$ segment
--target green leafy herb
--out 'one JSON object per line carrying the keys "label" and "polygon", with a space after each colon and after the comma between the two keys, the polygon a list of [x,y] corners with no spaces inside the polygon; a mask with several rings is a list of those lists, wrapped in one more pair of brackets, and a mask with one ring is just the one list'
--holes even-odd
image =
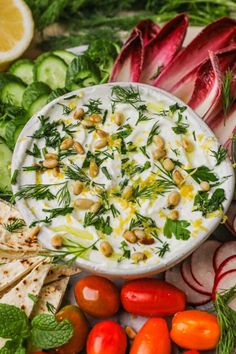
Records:
{"label": "green leafy herb", "polygon": [[41,158],[41,152],[37,145],[37,144],[34,143],[33,147],[33,151],[31,151],[28,149],[26,150],[26,154],[30,155],[36,158]]}
{"label": "green leafy herb", "polygon": [[26,225],[24,220],[19,218],[11,220],[9,223],[5,224],[3,224],[3,227],[8,231],[12,233],[15,232],[20,232]]}
{"label": "green leafy herb", "polygon": [[0,326],[0,337],[3,338],[15,340],[19,338],[19,337],[23,339],[28,337],[29,331],[29,324],[28,319],[26,315],[23,311],[16,307],[11,305],[4,304],[0,304],[0,319],[1,317]]}
{"label": "green leafy herb", "polygon": [[70,204],[71,200],[71,198],[68,186],[68,182],[65,182],[63,186],[58,191],[56,195],[59,205],[63,204],[63,202],[65,206],[68,206]]}
{"label": "green leafy herb", "polygon": [[78,152],[76,150],[72,149],[68,149],[68,150],[59,151],[59,152],[58,156],[59,160],[63,160],[63,159],[68,157],[69,156],[78,155]]}
{"label": "green leafy herb", "polygon": [[220,165],[222,161],[224,161],[227,155],[227,149],[225,148],[221,145],[219,146],[217,151],[211,150],[212,154],[211,156],[213,156],[216,160],[216,166]]}
{"label": "green leafy herb", "polygon": [[214,192],[210,198],[208,192],[204,191],[199,191],[195,197],[194,202],[194,210],[197,211],[201,211],[203,216],[207,216],[210,213],[218,210],[222,210],[223,209],[223,205],[222,205],[226,198],[224,189],[219,188],[214,191]]}
{"label": "green leafy herb", "polygon": [[142,102],[142,100],[140,94],[139,89],[132,86],[128,87],[130,88],[126,88],[119,86],[113,86],[112,89],[112,101],[114,104],[119,103],[124,103],[129,104],[136,108],[136,104]]}
{"label": "green leafy herb", "polygon": [[111,136],[113,140],[118,139],[122,139],[126,138],[132,133],[133,129],[129,124],[125,124],[125,125],[119,128],[116,133]]}
{"label": "green leafy herb", "polygon": [[135,124],[136,125],[137,125],[142,122],[146,122],[153,119],[153,118],[147,116],[147,114],[146,116],[142,110],[139,110],[139,113],[138,118]]}
{"label": "green leafy herb", "polygon": [[108,180],[112,180],[112,177],[109,173],[107,169],[107,167],[103,166],[101,169],[101,170]]}
{"label": "green leafy herb", "polygon": [[73,209],[73,207],[69,207],[67,206],[63,208],[46,209],[42,209],[45,213],[49,213],[51,214],[44,219],[38,220],[37,220],[31,223],[30,226],[30,227],[34,227],[36,225],[40,223],[50,224],[54,218],[58,217],[59,216],[64,216],[68,214],[72,213]]}
{"label": "green leafy herb", "polygon": [[172,127],[172,129],[175,133],[176,134],[186,134],[188,130],[189,125],[186,123],[177,123],[177,126],[176,127]]}
{"label": "green leafy herb", "polygon": [[147,141],[147,146],[151,144],[155,135],[158,135],[160,131],[160,126],[158,124],[158,120],[153,126],[149,134]]}
{"label": "green leafy herb", "polygon": [[73,109],[69,107],[68,106],[61,103],[56,103],[59,105],[63,108],[63,113],[62,114],[67,116],[68,115],[73,111]]}
{"label": "green leafy herb", "polygon": [[142,146],[139,148],[140,150],[144,155],[145,156],[149,159],[150,159],[150,157],[147,152],[147,147],[146,146]]}
{"label": "green leafy herb", "polygon": [[45,167],[41,165],[37,164],[30,166],[24,166],[23,165],[22,170],[27,172],[32,171],[44,171],[48,169],[48,168]]}
{"label": "green leafy herb", "polygon": [[137,212],[135,214],[135,218],[131,219],[129,227],[130,230],[132,230],[136,228],[144,228],[149,227],[158,229],[155,221],[150,217],[144,216]]}
{"label": "green leafy herb", "polygon": [[151,165],[150,161],[146,161],[143,166],[135,164],[135,162],[127,158],[122,160],[122,175],[126,174],[131,177],[137,174],[140,174],[151,167]]}
{"label": "green leafy herb", "polygon": [[12,185],[16,184],[18,175],[19,174],[19,170],[17,169],[16,169],[13,174],[11,178],[11,184],[14,184]]}
{"label": "green leafy herb", "polygon": [[105,124],[107,118],[108,112],[108,110],[105,110],[103,116],[102,120],[102,124]]}
{"label": "green leafy herb", "polygon": [[176,156],[176,157],[180,156],[180,152],[177,148],[175,149],[171,148],[173,149],[171,149]]}
{"label": "green leafy herb", "polygon": [[48,302],[46,302],[46,306],[48,310],[51,314],[55,314],[56,313],[56,309],[54,305]]}
{"label": "green leafy herb", "polygon": [[113,205],[115,204],[111,204],[110,207],[110,209],[114,218],[118,216],[119,214],[120,216],[120,213],[118,209]]}
{"label": "green leafy herb", "polygon": [[95,186],[95,185],[103,187],[105,186],[102,184],[97,183],[91,180],[88,176],[83,170],[83,169],[79,167],[79,166],[72,162],[71,161],[71,165],[67,167],[66,173],[65,174],[68,179],[71,179],[77,181],[77,180],[88,185]]}
{"label": "green leafy herb", "polygon": [[226,117],[232,104],[233,104],[235,96],[234,98],[232,95],[231,90],[231,86],[233,78],[233,73],[231,69],[228,69],[223,77],[222,84],[222,94],[221,99],[225,117]]}
{"label": "green leafy herb", "polygon": [[100,106],[102,105],[101,99],[89,99],[89,100],[88,104],[83,105],[86,106],[88,110],[87,110],[86,114],[88,115],[97,114],[101,114],[102,112],[102,110]]}
{"label": "green leafy herb", "polygon": [[22,186],[16,194],[14,194],[11,200],[12,200],[13,203],[17,198],[20,199],[24,198],[25,199],[33,198],[37,200],[47,199],[50,200],[55,199],[55,195],[51,193],[50,188],[51,187],[56,185],[46,184],[28,184],[30,185],[26,185]]}
{"label": "green leafy herb", "polygon": [[40,116],[39,119],[41,124],[39,129],[36,130],[33,135],[32,138],[36,139],[40,139],[44,138],[46,143],[46,146],[51,147],[56,147],[59,145],[61,141],[61,137],[59,131],[58,133],[57,127],[59,123],[55,121],[51,122],[49,122],[49,117]]}
{"label": "green leafy herb", "polygon": [[157,255],[161,258],[163,258],[167,252],[170,252],[170,246],[168,242],[164,242],[160,247],[157,247]]}
{"label": "green leafy herb", "polygon": [[187,228],[191,225],[190,224],[188,221],[184,220],[172,220],[168,218],[167,218],[165,223],[163,233],[164,231],[164,236],[171,239],[173,234],[177,240],[188,240],[190,236],[190,232]]}
{"label": "green leafy herb", "polygon": [[108,216],[105,218],[97,213],[88,212],[85,214],[84,221],[84,227],[93,226],[94,226],[96,230],[100,231],[105,234],[108,235],[110,235],[111,234],[113,230],[110,224],[110,217]]}
{"label": "green leafy herb", "polygon": [[31,293],[28,294],[28,298],[30,298],[36,305],[37,301],[38,303],[39,297]]}
{"label": "green leafy herb", "polygon": [[118,259],[118,262],[120,262],[124,259],[130,259],[130,255],[131,255],[130,249],[126,241],[122,241],[119,248],[122,252],[122,256]]}
{"label": "green leafy herb", "polygon": [[190,174],[193,179],[198,183],[200,184],[202,181],[213,182],[218,182],[219,180],[219,179],[211,169],[210,169],[206,166],[199,166],[201,167],[186,170],[186,172]]}
{"label": "green leafy herb", "polygon": [[73,137],[73,133],[76,133],[77,129],[80,124],[80,122],[72,124],[72,123],[68,125],[66,125],[62,120],[61,125],[62,123],[62,129],[65,133],[66,131],[66,134]]}

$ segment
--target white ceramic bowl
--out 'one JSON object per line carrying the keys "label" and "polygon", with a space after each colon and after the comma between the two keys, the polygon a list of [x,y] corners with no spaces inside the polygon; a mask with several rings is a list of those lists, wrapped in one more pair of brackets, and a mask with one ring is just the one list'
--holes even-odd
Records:
{"label": "white ceramic bowl", "polygon": [[[208,231],[204,232],[200,237],[191,237],[181,248],[171,251],[165,259],[161,259],[158,264],[141,264],[136,267],[125,268],[115,267],[111,268],[103,264],[96,264],[84,259],[78,258],[77,263],[81,268],[93,272],[109,276],[128,278],[150,275],[162,272],[178,263],[194,251],[204,241],[209,237],[221,221],[221,217],[219,216],[214,218]],[[62,98],[58,98],[47,105],[37,114],[31,118],[24,128],[19,137],[14,151],[12,165],[12,172],[24,166],[25,149],[32,149],[31,145],[32,141],[30,137],[39,126],[38,116],[43,115],[47,116],[47,113],[54,104],[60,102]],[[233,196],[234,186],[234,172],[228,158],[222,165],[222,176],[230,176],[224,184],[226,200],[223,204],[225,213],[229,206]],[[89,87],[72,92],[61,97],[68,97],[75,94],[77,95],[82,91],[86,94],[101,96],[106,95],[113,85],[125,86],[126,87],[130,85],[129,83],[111,83],[107,84]],[[176,103],[186,106],[183,102],[172,95],[162,90],[143,84],[131,84],[139,87],[140,90],[149,91],[158,97],[158,99],[163,98],[169,105]],[[189,119],[193,121],[200,126],[202,131],[209,137],[215,137],[213,133],[205,123],[187,106],[186,113]],[[27,201],[22,199],[17,201],[17,206],[28,224],[36,219],[29,207]],[[46,226],[43,226],[39,236],[39,239],[46,248],[51,248],[49,232]],[[19,175],[17,182],[13,187],[13,192],[16,193],[22,185],[26,184],[24,173]]]}

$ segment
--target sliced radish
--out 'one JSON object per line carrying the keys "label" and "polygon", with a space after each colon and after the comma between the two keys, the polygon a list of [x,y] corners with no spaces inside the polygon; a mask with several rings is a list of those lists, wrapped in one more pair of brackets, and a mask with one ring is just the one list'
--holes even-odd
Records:
{"label": "sliced radish", "polygon": [[[226,222],[226,225],[233,234],[236,235],[236,201],[233,201],[230,206],[230,207],[227,212],[227,216],[228,218]],[[232,139],[231,140],[232,142]]]}
{"label": "sliced radish", "polygon": [[211,297],[207,295],[202,294],[192,289],[184,280],[181,274],[180,265],[178,265],[166,271],[165,276],[165,280],[180,289],[186,294],[188,303],[196,306],[205,304],[211,301]]}
{"label": "sliced radish", "polygon": [[214,257],[214,268],[217,270],[226,259],[232,256],[236,256],[236,241],[230,241],[221,245],[217,250]]}
{"label": "sliced radish", "polygon": [[195,280],[191,271],[191,258],[188,258],[182,263],[181,268],[181,273],[184,280],[192,289],[202,294],[209,295],[210,297],[211,293],[206,291],[206,290],[200,283]]}
{"label": "sliced radish", "polygon": [[223,274],[228,272],[232,270],[236,270],[236,255],[233,255],[225,260],[220,266],[217,271],[216,275],[216,279],[218,279]]}
{"label": "sliced radish", "polygon": [[[220,293],[226,290],[229,290],[236,285],[236,270],[231,270],[221,275],[220,279],[219,277],[214,287],[213,294],[213,299],[215,299],[216,293]],[[234,310],[236,311],[236,297],[230,301],[228,305]]]}
{"label": "sliced radish", "polygon": [[207,292],[211,293],[213,288],[215,275],[215,271],[213,265],[213,260],[215,252],[218,248],[220,246],[220,242],[212,240],[209,240],[204,243],[192,254],[191,261],[191,268],[193,275],[197,282],[199,282],[205,288]]}

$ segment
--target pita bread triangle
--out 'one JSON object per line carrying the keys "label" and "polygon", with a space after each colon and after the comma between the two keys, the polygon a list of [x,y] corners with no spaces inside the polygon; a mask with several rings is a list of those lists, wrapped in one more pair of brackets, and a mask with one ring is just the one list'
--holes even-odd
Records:
{"label": "pita bread triangle", "polygon": [[82,271],[77,267],[75,266],[69,266],[61,264],[56,264],[58,265],[53,265],[49,271],[44,283],[45,285],[61,279],[65,277],[69,277],[79,273]]}

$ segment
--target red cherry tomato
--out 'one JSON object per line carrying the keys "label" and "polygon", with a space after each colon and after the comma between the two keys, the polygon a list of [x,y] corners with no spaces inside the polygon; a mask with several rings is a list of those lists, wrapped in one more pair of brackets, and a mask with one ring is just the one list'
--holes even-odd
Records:
{"label": "red cherry tomato", "polygon": [[79,280],[75,286],[74,290],[76,301],[80,308],[87,313],[94,317],[102,318],[107,317],[112,317],[119,310],[120,302],[119,296],[119,292],[115,285],[109,280],[105,278],[98,276],[87,276],[80,280]]}
{"label": "red cherry tomato", "polygon": [[142,279],[130,281],[124,284],[121,291],[121,301],[123,306],[126,311],[135,314],[142,316],[153,317],[158,316],[162,317],[175,314],[176,312],[185,310],[186,300],[186,296],[183,292],[167,282],[155,279]]}
{"label": "red cherry tomato", "polygon": [[87,344],[87,349],[86,354],[125,354],[127,346],[127,340],[126,335],[122,327],[117,323],[113,321],[103,321],[94,326],[90,333],[88,337]]}
{"label": "red cherry tomato", "polygon": [[130,354],[171,354],[171,345],[169,333],[166,321],[161,318],[151,318],[146,322],[136,336],[134,340],[133,344],[131,348]]}
{"label": "red cherry tomato", "polygon": [[200,352],[195,350],[191,350],[189,351],[182,353],[184,354],[200,354]]}

